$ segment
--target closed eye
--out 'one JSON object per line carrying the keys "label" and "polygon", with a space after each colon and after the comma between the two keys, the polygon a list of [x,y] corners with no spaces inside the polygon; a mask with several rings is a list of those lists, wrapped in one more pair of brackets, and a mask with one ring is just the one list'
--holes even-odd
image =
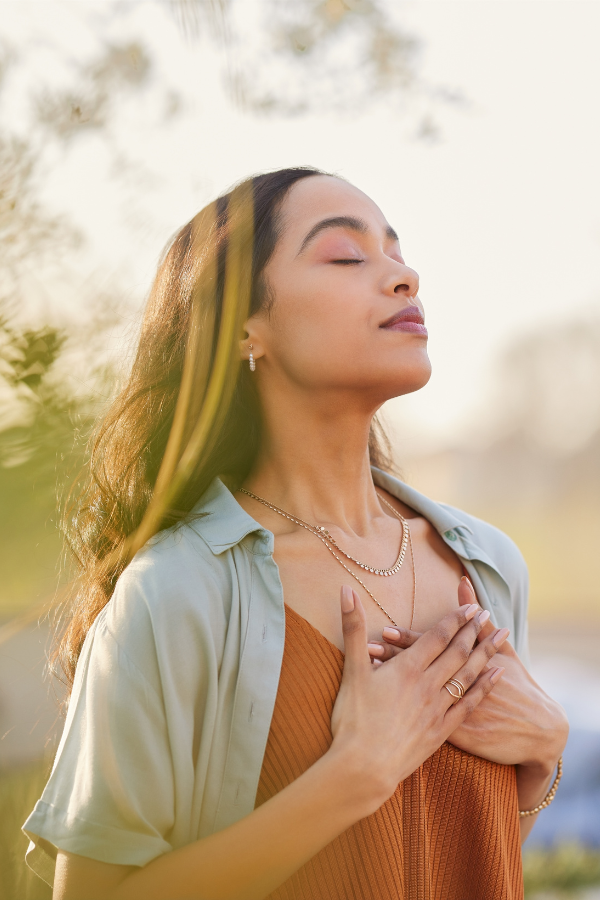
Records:
{"label": "closed eye", "polygon": [[362,263],[363,261],[362,259],[352,258],[347,259],[341,259],[331,260],[332,264],[345,265],[349,265]]}

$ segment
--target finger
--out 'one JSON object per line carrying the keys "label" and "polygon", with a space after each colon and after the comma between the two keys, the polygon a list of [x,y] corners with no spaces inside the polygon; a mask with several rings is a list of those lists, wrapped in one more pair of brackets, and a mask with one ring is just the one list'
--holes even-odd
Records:
{"label": "finger", "polygon": [[[416,665],[423,670],[427,669],[431,664],[448,651],[449,646],[458,631],[467,626],[480,608],[475,604],[461,606],[446,616],[438,623],[424,634],[406,653],[410,653]],[[458,669],[460,665],[456,665],[453,671]],[[443,684],[446,678],[439,683]]]}
{"label": "finger", "polygon": [[[458,593],[459,605],[467,605],[474,602],[478,602],[476,594],[472,583],[467,576],[463,576],[459,584]],[[488,621],[481,630],[478,636],[479,642],[495,632],[495,625],[490,621]]]}
{"label": "finger", "polygon": [[368,649],[369,654],[372,660],[375,659],[384,662],[403,652],[402,648],[395,647],[387,643],[373,642],[369,642]]}
{"label": "finger", "polygon": [[[475,684],[481,673],[498,667],[489,663],[510,634],[509,629],[494,629],[493,634],[484,639],[472,652],[464,666],[450,677],[462,686],[465,693]],[[441,690],[443,699],[449,706],[455,703],[453,696],[459,693],[459,688],[449,683],[448,688],[444,685]]]}
{"label": "finger", "polygon": [[408,629],[393,627],[385,627],[381,633],[386,643],[391,644],[402,649],[406,649],[413,644],[421,637],[421,633],[412,631]]}
{"label": "finger", "polygon": [[471,581],[465,574],[460,580],[458,587],[458,599],[459,605],[468,605],[472,603],[478,603],[478,599]]}
{"label": "finger", "polygon": [[448,736],[476,709],[479,704],[493,689],[495,685],[505,671],[504,667],[495,667],[492,671],[482,675],[464,697],[449,708],[444,716],[444,726]]}
{"label": "finger", "polygon": [[[489,611],[476,607],[477,612],[453,637],[444,653],[434,660],[429,669],[434,676],[441,679],[439,683],[443,685],[468,662],[473,651],[477,636],[490,616]],[[460,607],[466,609],[471,607]]]}
{"label": "finger", "polygon": [[415,643],[422,634],[408,629],[387,627],[382,630],[384,641],[380,642],[373,641],[368,644],[369,653],[372,658],[376,658],[382,661],[386,661],[394,657],[400,652]]}
{"label": "finger", "polygon": [[342,626],[345,654],[343,677],[347,679],[362,675],[370,668],[370,659],[367,647],[367,633],[366,616],[358,594],[345,584],[341,589],[340,601],[342,616]]}

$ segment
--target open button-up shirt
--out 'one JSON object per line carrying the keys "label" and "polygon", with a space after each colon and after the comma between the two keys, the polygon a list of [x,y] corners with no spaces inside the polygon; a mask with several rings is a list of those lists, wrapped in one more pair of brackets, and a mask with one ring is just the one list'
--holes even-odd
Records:
{"label": "open button-up shirt", "polygon": [[[189,522],[155,537],[139,552],[118,581],[115,592],[90,629],[80,657],[65,726],[50,779],[23,829],[31,841],[27,855],[28,864],[51,884],[57,848],[108,863],[143,866],[157,856],[224,828],[253,811],[278,685],[285,639],[285,613],[282,586],[273,556],[274,536],[246,513],[218,478],[204,495]],[[429,520],[459,558],[474,584],[480,604],[489,610],[495,626],[510,628],[514,647],[527,664],[527,570],[519,550],[509,538],[494,527],[468,514],[431,500],[390,475],[373,468],[374,482]]]}

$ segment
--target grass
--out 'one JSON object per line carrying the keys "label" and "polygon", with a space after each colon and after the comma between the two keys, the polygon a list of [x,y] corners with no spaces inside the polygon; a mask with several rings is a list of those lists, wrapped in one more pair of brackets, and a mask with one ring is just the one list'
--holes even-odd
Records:
{"label": "grass", "polygon": [[29,765],[0,775],[0,900],[51,900],[52,890],[27,867],[24,858],[28,843],[27,839],[20,830],[23,823],[32,809],[40,795],[49,773],[49,764],[45,761]]}
{"label": "grass", "polygon": [[[49,772],[48,762],[39,762],[8,773],[0,773],[0,882],[0,900],[51,900],[51,889],[28,869],[24,860],[27,842],[20,829],[41,793]],[[524,852],[524,863],[525,897],[530,900],[541,896],[558,900],[576,900],[585,888],[600,886],[600,850],[594,850],[575,845],[562,845],[548,850],[532,849]]]}
{"label": "grass", "polygon": [[585,888],[600,886],[600,850],[587,848],[574,844],[565,844],[545,850],[535,849],[525,851],[523,860],[525,889],[525,897],[530,900],[540,895],[565,900],[575,900]]}

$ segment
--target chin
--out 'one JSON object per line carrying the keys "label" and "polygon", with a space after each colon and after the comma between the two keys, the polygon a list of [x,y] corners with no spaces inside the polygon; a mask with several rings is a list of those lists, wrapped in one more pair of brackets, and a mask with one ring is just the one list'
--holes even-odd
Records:
{"label": "chin", "polygon": [[432,372],[432,367],[428,357],[426,355],[425,360],[419,361],[419,365],[406,366],[399,369],[397,368],[391,381],[389,398],[400,396],[418,391],[422,388],[429,382]]}

